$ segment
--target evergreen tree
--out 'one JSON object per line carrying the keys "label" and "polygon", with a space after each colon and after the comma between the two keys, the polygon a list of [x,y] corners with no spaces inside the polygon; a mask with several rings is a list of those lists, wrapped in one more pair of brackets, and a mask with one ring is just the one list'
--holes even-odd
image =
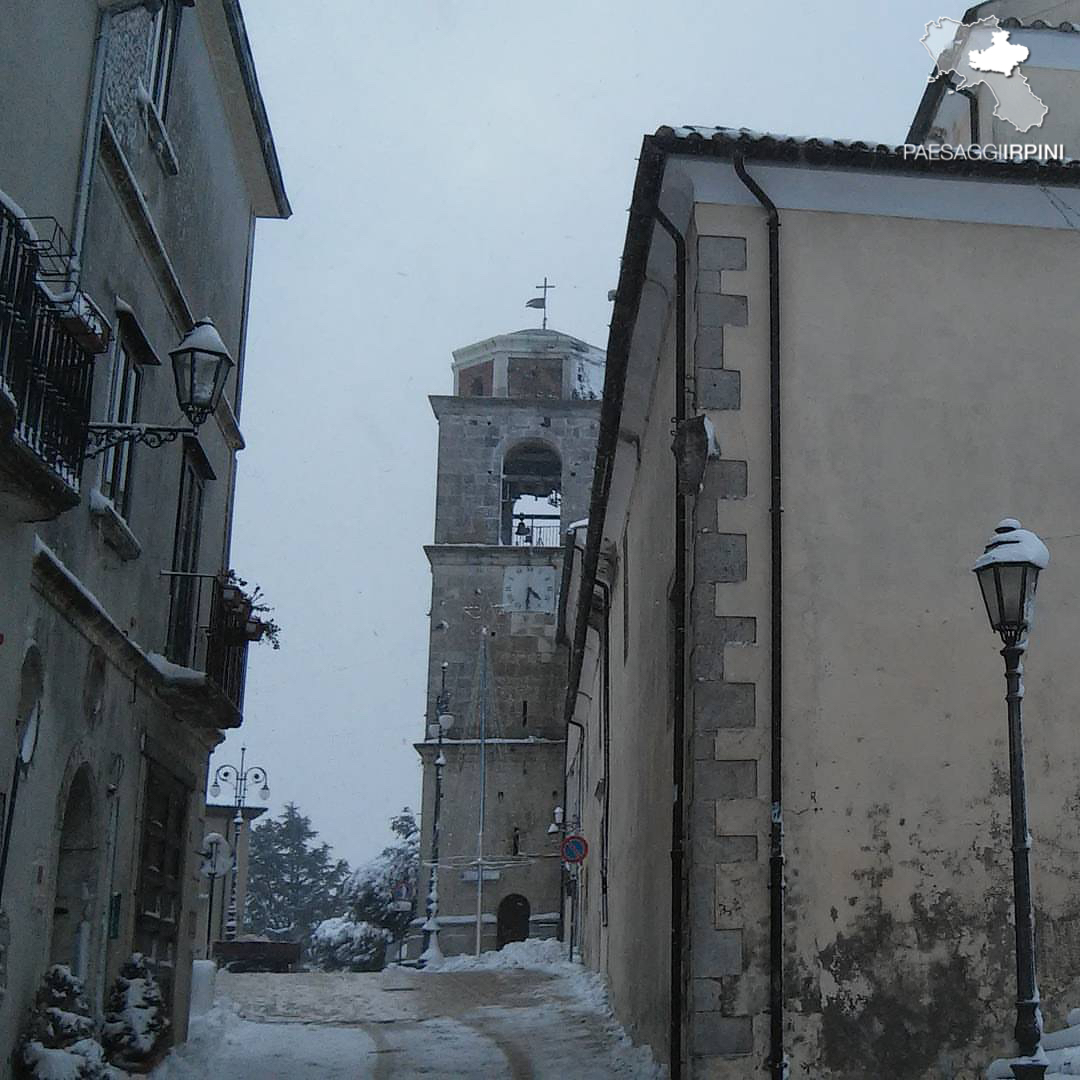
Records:
{"label": "evergreen tree", "polygon": [[165,1048],[165,1035],[169,1026],[163,995],[143,955],[135,952],[125,963],[110,993],[102,1040],[109,1057],[115,1064],[128,1069],[158,1060]]}
{"label": "evergreen tree", "polygon": [[65,965],[53,965],[46,973],[36,995],[27,1030],[15,1055],[16,1075],[32,1080],[42,1080],[58,1076],[79,1080],[98,1080],[117,1075],[105,1062],[103,1049],[94,1036],[95,1027],[84,993],[83,983]]}
{"label": "evergreen tree", "polygon": [[394,910],[394,889],[405,885],[410,897],[416,897],[419,872],[419,827],[410,808],[406,807],[390,820],[391,831],[398,837],[397,842],[385,848],[379,856],[353,874],[345,888],[351,914],[355,921],[387,929],[396,940],[403,936],[415,914],[414,910]]}
{"label": "evergreen tree", "polygon": [[250,833],[248,889],[246,907],[246,923],[252,933],[280,940],[308,942],[311,932],[320,921],[339,913],[343,905],[341,890],[350,872],[346,860],[334,860],[329,844],[315,844],[318,833],[294,803],[288,803],[278,819],[268,819],[256,825]]}
{"label": "evergreen tree", "polygon": [[395,900],[395,890],[402,890],[410,897],[416,897],[419,868],[419,829],[412,811],[407,807],[389,822],[397,842],[385,848],[380,855],[353,874],[343,888],[345,915],[325,920],[315,929],[311,949],[312,959],[325,970],[379,971],[384,965],[388,944],[403,937],[415,914],[415,901],[404,905]]}

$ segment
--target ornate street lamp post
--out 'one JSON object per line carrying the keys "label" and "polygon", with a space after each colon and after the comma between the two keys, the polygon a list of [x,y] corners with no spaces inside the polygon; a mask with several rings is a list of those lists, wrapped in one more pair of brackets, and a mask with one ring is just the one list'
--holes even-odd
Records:
{"label": "ornate street lamp post", "polygon": [[442,956],[438,938],[438,876],[440,815],[442,796],[442,775],[446,761],[443,749],[443,734],[453,725],[454,719],[449,712],[449,697],[446,687],[446,675],[449,664],[444,661],[441,666],[441,688],[435,704],[437,729],[437,755],[435,759],[435,786],[432,825],[431,865],[424,927],[423,948],[420,960],[421,965],[430,960],[437,960]]}
{"label": "ornate street lamp post", "polygon": [[1036,1080],[1045,1076],[1048,1063],[1042,1048],[1042,1027],[1036,971],[1033,906],[1030,871],[1031,838],[1028,823],[1022,720],[1023,658],[1034,615],[1036,587],[1040,571],[1048,565],[1049,554],[1044,544],[1033,532],[1023,529],[1017,519],[1001,520],[984,552],[972,568],[977,576],[992,629],[1001,636],[1006,670],[1008,720],[1017,984],[1016,1022],[1014,1034],[1020,1055],[1009,1064],[1016,1080]]}
{"label": "ornate street lamp post", "polygon": [[86,450],[83,456],[87,459],[127,442],[145,444],[153,450],[184,435],[196,435],[198,429],[216,410],[234,362],[211,319],[205,318],[198,321],[175,348],[170,351],[178,405],[192,426],[188,427],[139,423],[94,422],[86,425]]}
{"label": "ornate street lamp post", "polygon": [[233,858],[230,888],[230,898],[226,916],[225,937],[227,941],[235,941],[237,934],[238,921],[237,900],[237,886],[240,839],[243,826],[243,813],[248,783],[261,783],[260,796],[264,801],[269,798],[270,792],[266,770],[259,766],[245,767],[246,747],[241,746],[240,767],[227,764],[221,765],[216,769],[209,793],[215,798],[220,795],[222,782],[230,784],[234,790],[234,815]]}

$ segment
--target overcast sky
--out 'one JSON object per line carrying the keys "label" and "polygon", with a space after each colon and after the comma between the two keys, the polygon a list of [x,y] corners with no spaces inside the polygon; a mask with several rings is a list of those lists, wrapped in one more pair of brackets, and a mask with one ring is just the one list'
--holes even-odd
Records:
{"label": "overcast sky", "polygon": [[375,854],[388,838],[387,819],[405,804],[419,809],[419,764],[412,743],[423,736],[430,575],[421,546],[432,539],[436,427],[426,396],[451,392],[450,350],[486,337],[539,324],[539,313],[523,306],[545,274],[554,282],[549,325],[604,348],[640,138],[663,124],[741,126],[780,132],[902,142],[932,64],[919,41],[926,20],[963,14],[965,3],[866,0],[756,3],[629,0],[523,3],[518,0],[246,0],[245,14],[294,216],[258,227],[242,423],[248,447],[241,456],[232,564],[242,576],[263,586],[284,629],[280,652],[261,644],[251,650],[244,729],[230,737],[213,763],[237,760],[241,740],[270,775],[272,812],[295,800],[338,854],[356,865]]}

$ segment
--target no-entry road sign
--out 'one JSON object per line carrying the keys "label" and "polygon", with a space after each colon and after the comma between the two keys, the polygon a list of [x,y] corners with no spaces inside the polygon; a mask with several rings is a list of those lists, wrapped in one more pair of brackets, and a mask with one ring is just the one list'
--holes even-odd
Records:
{"label": "no-entry road sign", "polygon": [[564,861],[570,863],[582,863],[588,854],[588,844],[584,836],[573,834],[565,837],[561,845],[561,854]]}

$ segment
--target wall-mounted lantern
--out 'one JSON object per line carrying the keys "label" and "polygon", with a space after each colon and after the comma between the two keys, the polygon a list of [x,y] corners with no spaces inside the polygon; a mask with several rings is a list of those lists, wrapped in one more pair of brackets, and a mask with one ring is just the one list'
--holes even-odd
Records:
{"label": "wall-mounted lantern", "polygon": [[183,435],[196,435],[198,429],[216,409],[219,403],[230,371],[235,364],[211,319],[203,318],[197,322],[174,349],[170,350],[178,404],[192,426],[188,427],[168,426],[139,423],[90,423],[86,425],[87,449],[83,457],[87,459],[125,442],[142,443],[154,449]]}

